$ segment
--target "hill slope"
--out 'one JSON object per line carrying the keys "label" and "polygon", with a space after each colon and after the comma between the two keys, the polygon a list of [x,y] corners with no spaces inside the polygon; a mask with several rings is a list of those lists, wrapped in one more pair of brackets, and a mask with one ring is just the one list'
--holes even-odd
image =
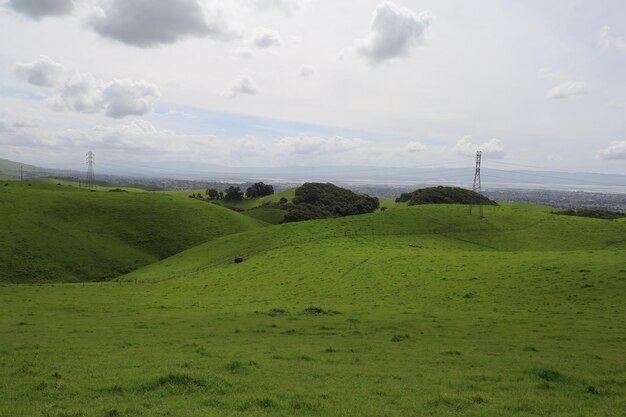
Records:
{"label": "hill slope", "polygon": [[468,216],[467,207],[456,205],[430,205],[402,207],[385,212],[292,225],[286,224],[261,230],[253,230],[241,235],[223,237],[214,245],[201,245],[128,275],[122,279],[156,281],[175,276],[190,277],[189,272],[206,269],[228,263],[235,257],[253,257],[281,247],[292,247],[313,242],[322,246],[336,241],[363,242],[375,247],[384,242],[396,242],[394,247],[410,254],[414,251],[408,244],[414,243],[429,249],[447,251],[453,249],[507,252],[519,251],[530,252],[618,249],[626,249],[626,220],[611,221],[560,216],[550,213],[550,207],[505,203],[498,207],[489,206],[485,208],[487,219],[481,220],[476,216]]}
{"label": "hill slope", "polygon": [[23,169],[24,174],[27,176],[31,174],[42,174],[53,171],[43,168],[26,164],[24,164],[5,159],[0,158],[0,174],[10,178],[20,178],[21,169]]}
{"label": "hill slope", "polygon": [[[237,415],[270,416],[524,416],[611,416],[623,413],[626,396],[623,329],[626,325],[626,220],[611,221],[551,215],[547,207],[505,204],[485,207],[486,220],[468,216],[466,206],[401,206],[383,213],[265,227],[216,239],[103,285],[4,286],[0,297],[4,309],[0,319],[3,358],[0,367],[0,413],[7,416],[36,415],[133,416],[174,415],[178,417]],[[233,264],[234,256],[244,257],[244,263]]]}
{"label": "hill slope", "polygon": [[41,181],[30,186],[13,183],[0,188],[0,214],[3,224],[0,230],[0,282],[29,282],[90,280],[114,277],[171,255],[198,244],[227,234],[240,232],[262,225],[258,221],[214,205],[160,194],[134,193],[91,192],[68,186],[60,186]]}

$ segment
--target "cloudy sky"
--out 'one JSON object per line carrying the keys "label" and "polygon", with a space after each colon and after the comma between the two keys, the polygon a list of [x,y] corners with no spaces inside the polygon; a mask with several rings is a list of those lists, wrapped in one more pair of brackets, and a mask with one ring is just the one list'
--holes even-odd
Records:
{"label": "cloudy sky", "polygon": [[332,166],[353,165],[400,166],[471,165],[475,150],[482,150],[486,164],[626,174],[626,1],[536,1],[396,0],[392,2],[363,0],[0,0],[0,157],[47,166],[80,167],[87,149],[95,151],[99,164],[155,166],[170,161],[236,166]]}

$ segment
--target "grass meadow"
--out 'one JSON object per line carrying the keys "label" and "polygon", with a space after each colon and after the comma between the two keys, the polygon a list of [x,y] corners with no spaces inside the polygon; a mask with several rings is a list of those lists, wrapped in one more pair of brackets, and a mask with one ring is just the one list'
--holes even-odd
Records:
{"label": "grass meadow", "polygon": [[[481,220],[461,206],[414,206],[347,218],[251,228],[222,236],[105,283],[3,284],[0,289],[0,417],[43,416],[185,416],[551,416],[626,416],[626,220],[609,221],[552,215],[546,207],[516,204],[485,208],[486,220]],[[244,263],[233,264],[234,257],[244,257]],[[214,206],[191,200],[196,205]]]}

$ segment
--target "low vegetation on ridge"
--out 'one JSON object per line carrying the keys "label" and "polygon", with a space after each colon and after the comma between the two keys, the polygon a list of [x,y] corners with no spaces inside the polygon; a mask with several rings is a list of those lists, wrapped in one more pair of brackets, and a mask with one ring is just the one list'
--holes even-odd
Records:
{"label": "low vegetation on ridge", "polygon": [[295,195],[291,202],[286,199],[272,203],[267,203],[265,207],[279,208],[287,211],[284,217],[284,223],[349,216],[374,212],[379,206],[378,198],[355,193],[350,190],[328,183],[306,183],[295,189]]}
{"label": "low vegetation on ridge", "polygon": [[433,204],[452,204],[497,205],[497,203],[480,194],[473,191],[457,187],[452,187],[439,186],[419,189],[409,193],[403,193],[400,197],[396,199],[396,202],[408,202],[408,205]]}

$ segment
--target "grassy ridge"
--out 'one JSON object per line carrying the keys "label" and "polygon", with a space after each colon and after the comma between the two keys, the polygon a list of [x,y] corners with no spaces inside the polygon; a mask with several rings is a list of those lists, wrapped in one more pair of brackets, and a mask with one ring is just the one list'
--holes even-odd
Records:
{"label": "grassy ridge", "polygon": [[[626,367],[624,363],[626,311],[623,301],[626,296],[626,220],[608,221],[550,215],[549,208],[517,204],[485,208],[486,222],[467,215],[467,207],[450,206],[397,208],[384,213],[268,227],[220,238],[105,284],[0,287],[4,315],[0,315],[0,415],[11,417],[27,415],[72,416],[366,416],[616,416],[626,407]],[[233,256],[244,256],[244,263],[232,264]]]}
{"label": "grassy ridge", "polygon": [[23,168],[23,172],[27,175],[30,173],[43,173],[47,171],[46,169],[30,165],[23,164],[5,159],[0,158],[0,175],[1,175],[7,178],[20,178],[21,169]]}
{"label": "grassy ridge", "polygon": [[161,280],[179,276],[187,276],[195,270],[205,269],[231,262],[234,257],[249,258],[279,247],[287,247],[312,242],[323,245],[336,239],[355,238],[372,241],[375,246],[380,242],[393,242],[394,247],[411,252],[410,244],[417,244],[432,249],[446,250],[451,249],[540,252],[545,251],[566,251],[592,249],[599,250],[607,248],[626,249],[626,220],[612,222],[552,215],[548,207],[521,204],[504,204],[500,207],[485,207],[486,220],[481,220],[476,216],[468,216],[467,206],[439,205],[399,208],[383,213],[376,213],[352,217],[310,222],[294,225],[288,224],[261,230],[251,230],[243,235],[223,237],[213,245],[201,245],[123,277],[127,280]]}
{"label": "grassy ridge", "polygon": [[3,224],[0,230],[0,282],[80,281],[114,277],[166,257],[203,242],[231,233],[235,233],[260,226],[260,222],[214,205],[160,194],[142,193],[115,193],[100,191],[95,193],[68,186],[60,186],[45,182],[33,182],[31,186],[12,183],[0,189],[0,214]]}

